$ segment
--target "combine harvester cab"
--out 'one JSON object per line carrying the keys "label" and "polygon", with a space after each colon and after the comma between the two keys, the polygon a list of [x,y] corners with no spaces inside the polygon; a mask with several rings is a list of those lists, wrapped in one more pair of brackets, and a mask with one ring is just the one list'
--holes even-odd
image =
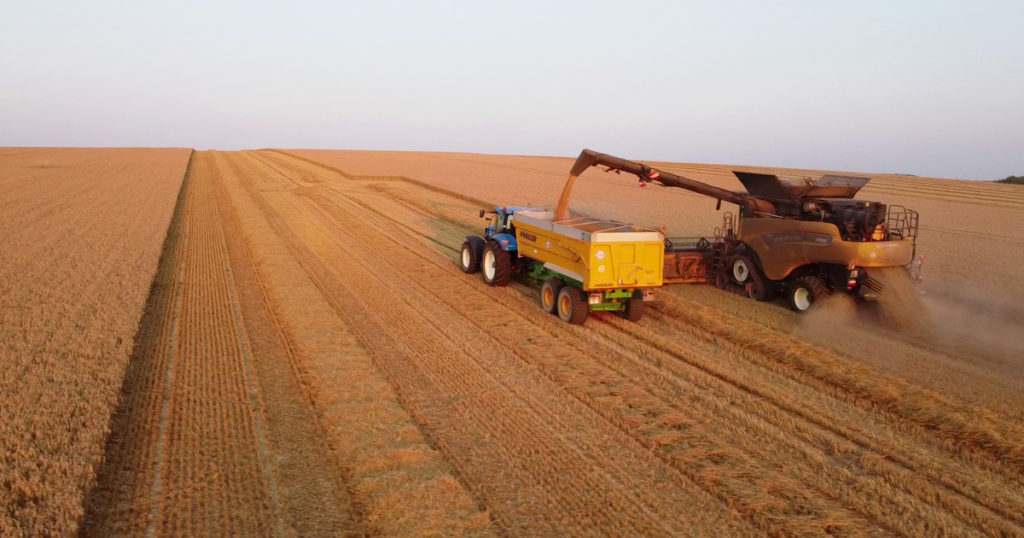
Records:
{"label": "combine harvester cab", "polygon": [[613,311],[634,322],[643,316],[644,301],[653,297],[652,289],[663,284],[664,237],[659,231],[641,228],[615,221],[583,217],[555,220],[553,211],[533,208],[496,208],[494,223],[485,230],[485,237],[468,236],[461,253],[462,269],[468,273],[480,271],[486,283],[497,286],[506,284],[513,273],[541,284],[540,303],[545,310],[572,324],[582,324],[590,311]]}

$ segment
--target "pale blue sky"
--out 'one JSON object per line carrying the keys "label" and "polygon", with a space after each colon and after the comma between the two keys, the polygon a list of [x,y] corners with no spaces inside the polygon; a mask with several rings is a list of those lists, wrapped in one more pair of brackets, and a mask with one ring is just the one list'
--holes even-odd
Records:
{"label": "pale blue sky", "polygon": [[803,167],[985,179],[1024,173],[1024,1],[696,2],[419,2],[356,2],[3,2],[0,19],[0,145],[95,146],[180,146],[226,149],[269,147],[462,151],[573,156],[584,146],[628,158]]}

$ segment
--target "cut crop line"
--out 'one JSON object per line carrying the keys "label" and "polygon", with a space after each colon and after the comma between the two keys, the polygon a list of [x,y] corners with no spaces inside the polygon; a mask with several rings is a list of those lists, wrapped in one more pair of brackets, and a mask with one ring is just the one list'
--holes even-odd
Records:
{"label": "cut crop line", "polygon": [[251,410],[250,416],[254,427],[255,439],[258,445],[259,464],[262,469],[272,503],[273,518],[277,526],[275,534],[282,535],[285,529],[279,486],[274,471],[276,467],[272,464],[271,451],[264,430],[265,417],[260,390],[253,371],[251,346],[245,329],[240,305],[236,294],[234,277],[231,269],[220,211],[215,195],[212,205],[215,221],[215,228],[222,261],[225,268],[225,282],[229,300],[229,307],[233,319],[236,339],[244,368],[245,376],[244,380]]}
{"label": "cut crop line", "polygon": [[[164,469],[164,459],[163,454],[167,445],[170,402],[174,383],[174,369],[181,315],[186,257],[186,246],[190,231],[189,219],[185,216],[185,206],[190,205],[191,191],[191,172],[192,160],[190,159],[182,190],[188,193],[182,200],[182,212],[176,248],[177,254],[174,258],[178,264],[174,286],[174,300],[172,312],[171,331],[168,342],[167,361],[164,372],[164,383],[161,400],[158,427],[153,459],[154,477],[150,489],[149,499],[162,498],[162,485]],[[149,511],[147,528],[145,534],[150,538],[156,535],[156,527],[159,516],[161,504],[153,504]]]}

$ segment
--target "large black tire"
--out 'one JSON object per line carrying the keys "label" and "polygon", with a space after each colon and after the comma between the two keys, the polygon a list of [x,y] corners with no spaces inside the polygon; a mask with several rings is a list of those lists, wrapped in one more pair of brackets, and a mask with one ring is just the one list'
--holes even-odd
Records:
{"label": "large black tire", "polygon": [[540,302],[543,309],[547,312],[553,314],[557,314],[558,295],[564,284],[558,278],[552,278],[545,281],[542,285],[540,293]]}
{"label": "large black tire", "polygon": [[771,299],[774,291],[771,284],[763,274],[753,258],[745,254],[737,254],[731,258],[728,268],[729,272],[734,282],[744,287],[747,293],[750,297],[760,301],[766,301]]}
{"label": "large black tire", "polygon": [[795,279],[788,284],[787,291],[787,300],[790,306],[794,311],[802,313],[808,311],[816,301],[821,299],[828,295],[828,290],[820,278],[813,276],[804,276]]}
{"label": "large black tire", "polygon": [[484,249],[481,262],[481,272],[486,283],[492,286],[503,286],[507,284],[511,278],[512,272],[511,257],[509,253],[501,248],[496,242],[491,241],[487,243]]}
{"label": "large black tire", "polygon": [[585,322],[589,309],[587,301],[582,291],[577,288],[570,286],[565,286],[558,292],[557,307],[557,313],[560,319],[568,323],[576,325],[580,325]]}
{"label": "large black tire", "polygon": [[469,241],[465,241],[461,247],[460,258],[460,265],[463,272],[470,274],[476,273],[480,268],[480,263],[479,256],[473,244]]}
{"label": "large black tire", "polygon": [[637,322],[642,318],[644,311],[643,291],[639,290],[636,290],[631,298],[626,301],[624,310],[619,313],[626,319],[633,322]]}

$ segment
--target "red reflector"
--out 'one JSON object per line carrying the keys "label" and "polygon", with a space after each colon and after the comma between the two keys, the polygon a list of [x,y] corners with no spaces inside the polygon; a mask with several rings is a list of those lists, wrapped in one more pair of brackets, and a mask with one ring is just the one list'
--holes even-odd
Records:
{"label": "red reflector", "polygon": [[648,173],[648,177],[652,180],[658,180],[660,177],[660,173],[656,170],[652,170]]}
{"label": "red reflector", "polygon": [[510,242],[507,240],[501,240],[501,243],[504,245],[506,245]]}

